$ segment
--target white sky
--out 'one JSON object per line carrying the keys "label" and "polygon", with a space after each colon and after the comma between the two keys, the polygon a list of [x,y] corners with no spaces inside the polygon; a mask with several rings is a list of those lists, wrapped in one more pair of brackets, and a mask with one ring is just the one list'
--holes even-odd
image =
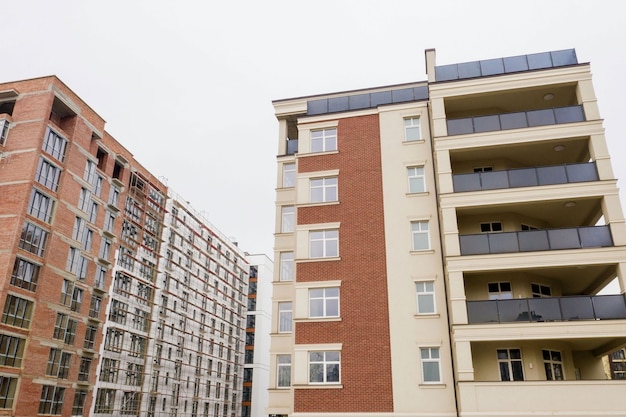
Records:
{"label": "white sky", "polygon": [[343,0],[193,1],[133,0],[21,0],[3,3],[0,83],[55,74],[107,121],[106,130],[134,154],[137,160],[179,193],[226,235],[235,237],[244,251],[272,255],[276,174],[277,130],[271,100],[425,80],[424,49],[436,48],[438,65],[571,48],[575,48],[579,62],[590,62],[613,164],[620,186],[626,179],[626,137],[620,128],[622,102],[626,94],[626,26],[621,1],[529,0],[522,2],[497,1]]}

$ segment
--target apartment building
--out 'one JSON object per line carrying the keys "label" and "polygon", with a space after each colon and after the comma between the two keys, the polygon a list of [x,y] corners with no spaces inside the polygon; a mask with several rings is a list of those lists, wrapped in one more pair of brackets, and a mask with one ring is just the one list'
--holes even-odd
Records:
{"label": "apartment building", "polygon": [[[523,416],[538,415],[587,416],[620,415],[624,407],[616,401],[625,382],[606,380],[602,358],[626,344],[625,264],[626,228],[591,80],[590,64],[579,62],[573,49],[437,66],[435,50],[425,51],[427,81],[273,101],[279,125],[275,245],[276,268],[273,282],[270,384],[268,416]],[[619,281],[620,295],[597,295],[613,279]]]}
{"label": "apartment building", "polygon": [[242,250],[145,168],[122,145],[104,130],[105,121],[55,76],[0,84],[0,310],[0,415],[21,416],[45,415],[238,416],[241,412],[244,347],[248,286],[248,264]]}

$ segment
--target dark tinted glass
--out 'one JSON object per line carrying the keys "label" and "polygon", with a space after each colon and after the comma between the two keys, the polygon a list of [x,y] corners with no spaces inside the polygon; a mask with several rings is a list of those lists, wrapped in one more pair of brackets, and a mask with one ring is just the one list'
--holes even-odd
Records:
{"label": "dark tinted glass", "polygon": [[307,101],[307,114],[310,115],[327,113],[328,111],[328,100],[327,99],[323,99],[319,100]]}
{"label": "dark tinted glass", "polygon": [[474,323],[497,322],[498,320],[497,303],[490,301],[471,301],[467,303],[468,317],[469,323]]}
{"label": "dark tinted glass", "polygon": [[555,124],[554,113],[552,109],[543,109],[545,110],[528,111],[527,114],[528,123],[530,127],[548,125]]}
{"label": "dark tinted glass", "polygon": [[565,123],[580,122],[585,120],[583,111],[582,106],[568,106],[570,107],[555,108],[554,110],[556,123]]}
{"label": "dark tinted glass", "polygon": [[437,66],[435,69],[436,81],[440,81],[453,80],[458,79],[458,66],[455,64],[451,64],[453,65]]}
{"label": "dark tinted glass", "polygon": [[464,78],[481,77],[481,71],[480,64],[477,60],[473,62],[470,62],[458,64],[458,72],[459,78]]}
{"label": "dark tinted glass", "polygon": [[607,226],[592,226],[590,227],[582,227],[578,229],[582,247],[607,247],[613,245],[612,238],[609,227]]}
{"label": "dark tinted glass", "polygon": [[407,88],[409,89],[392,90],[392,102],[395,103],[411,101],[413,100],[413,89],[411,88]]}
{"label": "dark tinted glass", "polygon": [[528,70],[528,65],[526,55],[520,55],[522,56],[507,57],[503,59],[504,63],[504,71],[507,73]]}
{"label": "dark tinted glass", "polygon": [[481,189],[480,180],[479,174],[473,174],[463,174],[453,175],[453,184],[455,192],[476,191]]}
{"label": "dark tinted glass", "polygon": [[517,169],[509,171],[508,175],[510,187],[519,187],[534,186],[538,185],[538,180],[537,178],[536,169],[532,168],[528,168],[524,169]]}
{"label": "dark tinted glass", "polygon": [[566,170],[569,182],[575,182],[596,181],[598,180],[598,176],[595,163],[591,162],[592,163],[572,164],[566,166]]}
{"label": "dark tinted glass", "polygon": [[428,87],[424,86],[425,87],[416,87],[413,89],[414,97],[415,100],[424,100],[428,99],[429,95],[428,94]]}
{"label": "dark tinted glass", "polygon": [[517,237],[517,233],[513,232],[511,233],[496,233],[488,235],[489,241],[490,253],[505,253],[518,252],[519,250],[518,242]]}
{"label": "dark tinted glass", "polygon": [[465,118],[463,119],[456,119],[448,120],[447,123],[448,135],[457,135],[464,134],[473,133],[473,118]]}
{"label": "dark tinted glass", "polygon": [[358,109],[368,108],[370,105],[370,94],[360,94],[362,95],[349,96],[349,107],[351,110]]}
{"label": "dark tinted glass", "polygon": [[545,230],[537,230],[535,231],[527,231],[519,232],[518,236],[519,240],[519,245],[520,251],[535,251],[550,250],[547,233]]}
{"label": "dark tinted glass", "polygon": [[565,166],[553,166],[551,167],[542,167],[537,169],[537,173],[540,185],[558,184],[562,184],[567,183],[567,178],[565,170]]}
{"label": "dark tinted glass", "polygon": [[550,52],[542,52],[544,53],[531,54],[527,55],[529,69],[534,70],[532,69],[537,69],[548,68],[552,66],[552,61]]}
{"label": "dark tinted glass", "polygon": [[493,171],[491,172],[484,172],[480,174],[481,180],[481,189],[485,190],[490,189],[497,189],[508,188],[508,177],[506,171]]}
{"label": "dark tinted glass", "polygon": [[580,243],[577,230],[572,228],[573,229],[560,229],[548,230],[548,235],[551,249],[555,250],[560,249],[565,249],[580,248]]}
{"label": "dark tinted glass", "polygon": [[558,298],[533,298],[528,300],[530,310],[534,316],[534,321],[558,321],[562,319],[561,314]]}
{"label": "dark tinted glass", "polygon": [[474,117],[474,131],[477,133],[482,132],[495,131],[500,130],[500,125],[499,118],[496,114],[491,116],[484,116]]}
{"label": "dark tinted glass", "polygon": [[500,74],[504,73],[504,67],[502,59],[492,59],[480,61],[481,72],[483,76],[491,75]]}
{"label": "dark tinted glass", "polygon": [[520,112],[514,113],[501,114],[500,117],[501,128],[504,130],[509,129],[524,128],[528,126],[528,122],[527,121],[525,112]]}
{"label": "dark tinted glass", "polygon": [[488,235],[467,235],[465,236],[459,236],[460,240],[461,254],[463,255],[484,254],[489,253],[489,248]]}
{"label": "dark tinted glass", "polygon": [[329,112],[334,112],[345,111],[349,110],[349,99],[346,95],[345,97],[340,97],[332,98],[328,99],[328,108]]}
{"label": "dark tinted glass", "polygon": [[592,298],[596,318],[603,319],[619,319],[626,318],[626,305],[623,294],[616,295],[598,296]]}
{"label": "dark tinted glass", "polygon": [[553,51],[551,52],[552,62],[554,66],[560,66],[578,64],[577,60],[576,53],[574,49],[567,49],[569,50]]}
{"label": "dark tinted glass", "polygon": [[593,309],[591,301],[591,297],[565,297],[560,299],[561,301],[561,308],[563,315],[563,319],[567,320],[594,319]]}
{"label": "dark tinted glass", "polygon": [[381,104],[388,104],[392,102],[391,93],[391,91],[383,91],[381,92],[371,93],[370,96],[370,102],[372,107],[374,107]]}

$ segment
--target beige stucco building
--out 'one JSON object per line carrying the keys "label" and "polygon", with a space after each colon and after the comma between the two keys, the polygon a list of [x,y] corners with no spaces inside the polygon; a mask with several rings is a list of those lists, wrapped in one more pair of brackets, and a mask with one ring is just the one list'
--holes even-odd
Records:
{"label": "beige stucco building", "polygon": [[[578,62],[574,49],[438,66],[433,49],[425,51],[428,81],[275,101],[274,106],[279,125],[275,259],[269,403],[268,416],[320,417],[325,416],[622,416],[625,408],[616,400],[626,387],[624,381],[607,380],[601,358],[626,343],[625,264],[626,228],[591,80],[590,64]],[[605,285],[617,278],[621,295],[596,295]]]}

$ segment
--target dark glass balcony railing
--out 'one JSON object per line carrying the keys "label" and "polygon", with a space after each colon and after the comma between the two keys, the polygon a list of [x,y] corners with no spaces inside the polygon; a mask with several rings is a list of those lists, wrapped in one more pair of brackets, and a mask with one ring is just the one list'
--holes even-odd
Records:
{"label": "dark glass balcony railing", "polygon": [[591,181],[596,181],[599,179],[596,167],[595,162],[568,164],[555,166],[523,168],[519,169],[475,173],[459,174],[453,175],[453,184],[455,192],[461,192],[496,189],[571,183]]}
{"label": "dark glass balcony railing", "polygon": [[559,124],[585,121],[582,105],[571,106],[511,113],[463,118],[447,120],[448,136],[505,130]]}
{"label": "dark glass balcony railing", "polygon": [[298,152],[298,140],[296,139],[288,139],[287,142],[287,155],[292,155]]}
{"label": "dark glass balcony railing", "polygon": [[460,242],[461,255],[469,255],[522,252],[599,247],[605,247],[614,246],[609,226],[586,226],[573,228],[549,229],[496,233],[485,233],[459,236]]}
{"label": "dark glass balcony railing", "polygon": [[578,296],[500,300],[467,301],[468,320],[469,324],[484,323],[530,322],[585,320],[599,320],[626,319],[626,301],[623,294],[616,295],[588,296]]}

